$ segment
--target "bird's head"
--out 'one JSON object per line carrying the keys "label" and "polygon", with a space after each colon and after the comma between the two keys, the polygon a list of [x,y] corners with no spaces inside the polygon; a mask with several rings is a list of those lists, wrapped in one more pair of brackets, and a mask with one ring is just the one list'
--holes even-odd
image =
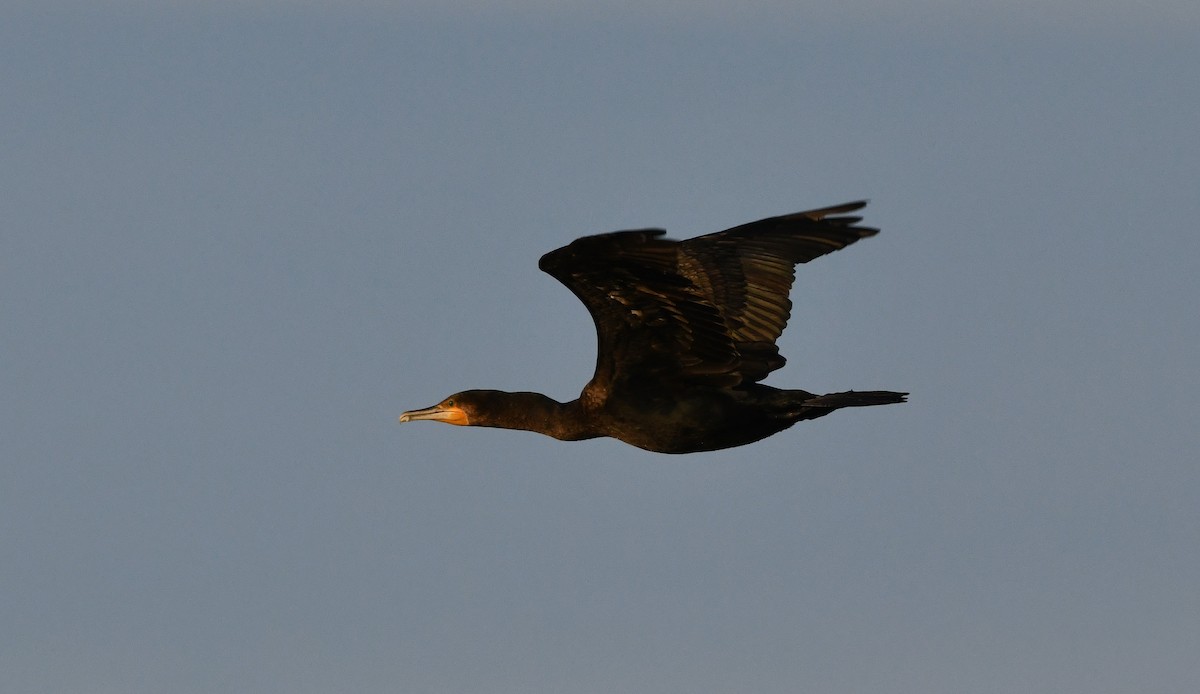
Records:
{"label": "bird's head", "polygon": [[425,420],[438,421],[461,426],[479,425],[483,423],[484,416],[491,402],[495,400],[499,392],[486,390],[468,390],[451,395],[433,407],[403,412],[398,419],[402,423],[412,421]]}

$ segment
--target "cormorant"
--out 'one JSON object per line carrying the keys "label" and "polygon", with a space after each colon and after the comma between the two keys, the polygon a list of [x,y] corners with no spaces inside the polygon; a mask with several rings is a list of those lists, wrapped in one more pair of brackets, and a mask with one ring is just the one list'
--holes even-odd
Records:
{"label": "cormorant", "polygon": [[683,241],[665,239],[662,228],[621,231],[583,237],[540,258],[539,268],[559,280],[581,300],[594,319],[598,341],[595,373],[577,399],[563,404],[539,393],[468,390],[453,395],[432,407],[403,413],[398,421],[433,420],[452,424],[529,430],[567,441],[610,436],[640,448],[663,453],[684,453],[722,449],[750,443],[840,408],[905,402],[906,393],[884,391],[846,392],[822,395],[767,386],[758,382],[785,363],[775,343],[788,321],[795,266],[879,233],[877,229],[858,226],[861,216],[837,216],[864,208],[865,200],[765,219]]}

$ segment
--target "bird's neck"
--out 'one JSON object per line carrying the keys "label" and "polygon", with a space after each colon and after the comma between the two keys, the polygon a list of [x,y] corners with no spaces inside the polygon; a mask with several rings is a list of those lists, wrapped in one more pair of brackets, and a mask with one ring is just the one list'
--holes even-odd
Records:
{"label": "bird's neck", "polygon": [[603,435],[592,430],[579,400],[562,403],[539,393],[531,392],[498,392],[500,406],[491,408],[485,415],[472,417],[471,425],[532,431],[563,440],[571,441],[592,438]]}

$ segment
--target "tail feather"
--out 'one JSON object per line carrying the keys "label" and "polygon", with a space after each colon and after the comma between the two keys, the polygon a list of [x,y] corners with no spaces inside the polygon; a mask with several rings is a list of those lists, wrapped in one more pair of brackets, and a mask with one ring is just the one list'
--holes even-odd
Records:
{"label": "tail feather", "polygon": [[804,407],[835,409],[847,407],[869,406],[901,403],[906,402],[907,393],[884,391],[849,391],[838,393],[828,394],[814,397],[803,402]]}

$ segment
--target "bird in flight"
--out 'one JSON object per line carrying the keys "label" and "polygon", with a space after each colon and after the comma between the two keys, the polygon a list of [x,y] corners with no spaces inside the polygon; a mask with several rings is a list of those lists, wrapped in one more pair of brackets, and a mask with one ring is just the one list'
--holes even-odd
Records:
{"label": "bird in flight", "polygon": [[628,230],[583,237],[540,258],[539,268],[560,281],[582,301],[594,320],[598,343],[595,372],[577,399],[564,404],[539,393],[473,389],[456,393],[432,407],[402,413],[399,422],[430,420],[459,425],[528,430],[569,441],[609,436],[640,448],[661,453],[687,453],[723,449],[751,443],[840,408],[904,403],[907,393],[884,391],[852,391],[821,395],[759,383],[786,362],[775,344],[789,319],[794,267],[878,233],[877,229],[857,225],[862,217],[845,215],[864,208],[865,200],[765,219],[682,241],[667,239],[663,229]]}

